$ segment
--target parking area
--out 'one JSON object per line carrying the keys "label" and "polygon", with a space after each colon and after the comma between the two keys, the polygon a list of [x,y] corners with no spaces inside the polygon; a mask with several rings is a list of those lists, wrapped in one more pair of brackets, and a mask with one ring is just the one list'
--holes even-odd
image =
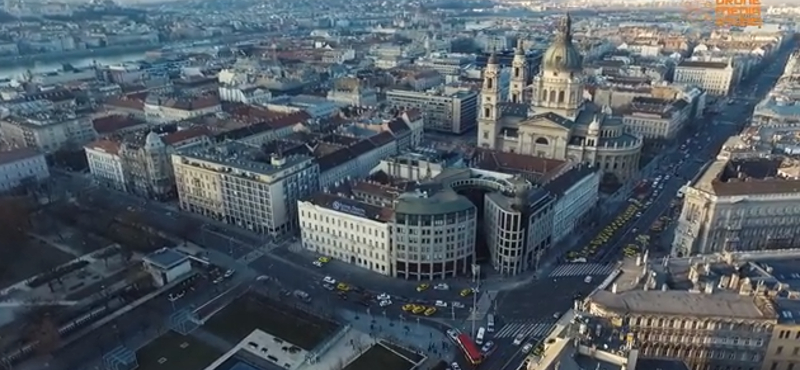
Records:
{"label": "parking area", "polygon": [[256,293],[249,292],[235,300],[208,320],[204,326],[205,329],[233,343],[237,343],[256,329],[260,330],[293,344],[305,350],[310,351],[340,328],[339,324],[313,315],[290,306],[267,298]]}
{"label": "parking area", "polygon": [[184,336],[170,331],[138,350],[136,354],[139,366],[138,370],[191,370],[204,369],[222,355],[223,353],[189,336]]}
{"label": "parking area", "polygon": [[408,370],[414,367],[415,365],[380,344],[373,346],[344,368],[343,370],[372,370],[376,369],[387,370]]}

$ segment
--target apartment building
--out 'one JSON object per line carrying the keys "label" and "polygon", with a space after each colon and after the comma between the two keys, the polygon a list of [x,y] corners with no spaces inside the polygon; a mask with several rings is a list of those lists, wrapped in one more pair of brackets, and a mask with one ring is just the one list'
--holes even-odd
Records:
{"label": "apartment building", "polygon": [[97,135],[93,127],[91,119],[88,115],[78,114],[72,111],[47,111],[13,115],[0,119],[0,131],[8,144],[15,147],[26,147],[35,149],[43,153],[52,153],[61,149],[81,146],[95,139]]}
{"label": "apartment building", "polygon": [[362,107],[372,107],[377,106],[378,101],[377,92],[374,88],[369,86],[366,82],[352,77],[338,79],[334,84],[334,87],[327,94],[327,99],[340,105]]}
{"label": "apartment building", "polygon": [[555,244],[563,240],[569,235],[577,230],[583,225],[590,220],[599,199],[599,186],[601,178],[601,172],[595,167],[583,165],[573,167],[565,173],[551,180],[543,186],[555,196],[556,200],[553,209],[553,217],[552,242]]}
{"label": "apartment building", "polygon": [[444,88],[439,90],[424,92],[401,90],[394,89],[386,92],[386,100],[392,106],[399,109],[417,108],[422,114],[425,129],[430,130],[460,134],[465,132],[477,125],[477,113],[478,93],[471,91]]}
{"label": "apartment building", "polygon": [[295,229],[298,221],[297,201],[316,192],[319,184],[319,166],[312,156],[304,155],[285,155],[279,152],[267,152],[260,147],[233,141],[229,141],[211,146],[182,151],[172,155],[172,162],[181,209],[209,217],[259,233],[273,235],[283,235]]}
{"label": "apartment building", "polygon": [[272,93],[265,87],[252,84],[221,84],[218,89],[219,99],[225,102],[234,102],[253,105],[265,103],[272,99]]}
{"label": "apartment building", "polygon": [[737,72],[733,65],[732,59],[727,62],[718,62],[694,61],[686,60],[679,63],[675,68],[673,80],[676,83],[697,85],[710,95],[715,96],[727,96],[732,90],[738,82],[736,78]]}
{"label": "apartment building", "polygon": [[50,175],[46,160],[43,154],[32,148],[20,148],[0,151],[0,194],[25,185],[32,185],[47,179]]}
{"label": "apartment building", "polygon": [[773,328],[772,335],[769,341],[769,345],[766,349],[766,356],[760,370],[793,370],[800,369],[800,321],[800,301],[794,299],[778,298],[779,315],[777,324]]}
{"label": "apartment building", "polygon": [[175,196],[175,188],[174,173],[170,157],[174,153],[179,150],[196,146],[210,145],[213,139],[209,130],[201,125],[172,132],[157,133],[146,129],[109,136],[86,145],[84,149],[91,174],[100,185],[152,199],[168,199]]}
{"label": "apartment building", "polygon": [[719,159],[710,164],[685,191],[682,211],[677,221],[671,253],[677,256],[714,253],[725,251],[775,249],[800,246],[800,196],[797,191],[800,183],[796,176],[798,165],[795,160],[779,158],[746,158],[742,159]]}
{"label": "apartment building", "polygon": [[619,109],[626,132],[638,135],[648,139],[659,139],[670,140],[675,138],[690,119],[691,109],[691,104],[683,99],[668,100],[648,97],[636,97],[627,105]]}
{"label": "apartment building", "polygon": [[171,94],[160,94],[152,93],[147,96],[143,103],[143,109],[145,118],[148,122],[156,124],[163,124],[185,120],[205,115],[220,112],[222,109],[220,98],[215,95],[188,96]]}

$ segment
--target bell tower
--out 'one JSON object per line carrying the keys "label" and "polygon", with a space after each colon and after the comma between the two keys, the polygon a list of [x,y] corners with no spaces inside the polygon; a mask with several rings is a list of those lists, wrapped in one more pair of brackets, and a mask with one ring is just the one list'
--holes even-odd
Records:
{"label": "bell tower", "polygon": [[525,90],[527,83],[527,62],[524,51],[522,39],[519,38],[512,63],[512,71],[510,89],[511,102],[516,103],[523,103],[525,100]]}
{"label": "bell tower", "polygon": [[480,110],[478,120],[478,145],[484,148],[495,149],[496,143],[496,137],[498,133],[499,127],[498,123],[500,116],[498,105],[500,96],[499,77],[499,64],[497,60],[496,53],[492,52],[487,62],[486,67],[483,72],[483,82],[481,92],[481,97]]}

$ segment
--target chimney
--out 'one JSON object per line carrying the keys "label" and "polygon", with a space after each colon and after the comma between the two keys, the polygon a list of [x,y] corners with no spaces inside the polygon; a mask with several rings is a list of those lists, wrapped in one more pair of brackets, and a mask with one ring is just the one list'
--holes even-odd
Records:
{"label": "chimney", "polygon": [[617,294],[618,290],[618,288],[617,283],[613,283],[611,289],[611,291],[613,294]]}
{"label": "chimney", "polygon": [[707,282],[705,285],[705,291],[703,291],[707,294],[711,294],[714,292],[714,288],[712,283],[711,282]]}

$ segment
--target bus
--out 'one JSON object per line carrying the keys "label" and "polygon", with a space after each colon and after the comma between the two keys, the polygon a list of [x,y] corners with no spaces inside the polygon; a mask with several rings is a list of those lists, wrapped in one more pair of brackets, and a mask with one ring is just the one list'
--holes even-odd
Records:
{"label": "bus", "polygon": [[487,317],[487,328],[486,326],[487,332],[492,333],[494,332],[495,323],[494,316],[493,314],[488,314]]}
{"label": "bus", "polygon": [[457,335],[456,341],[464,354],[466,358],[472,365],[476,365],[480,364],[482,360],[482,356],[480,350],[472,340],[467,334],[462,333]]}
{"label": "bus", "polygon": [[478,330],[475,340],[475,343],[479,344],[477,345],[481,345],[483,344],[486,332],[485,328],[484,327],[480,327]]}

